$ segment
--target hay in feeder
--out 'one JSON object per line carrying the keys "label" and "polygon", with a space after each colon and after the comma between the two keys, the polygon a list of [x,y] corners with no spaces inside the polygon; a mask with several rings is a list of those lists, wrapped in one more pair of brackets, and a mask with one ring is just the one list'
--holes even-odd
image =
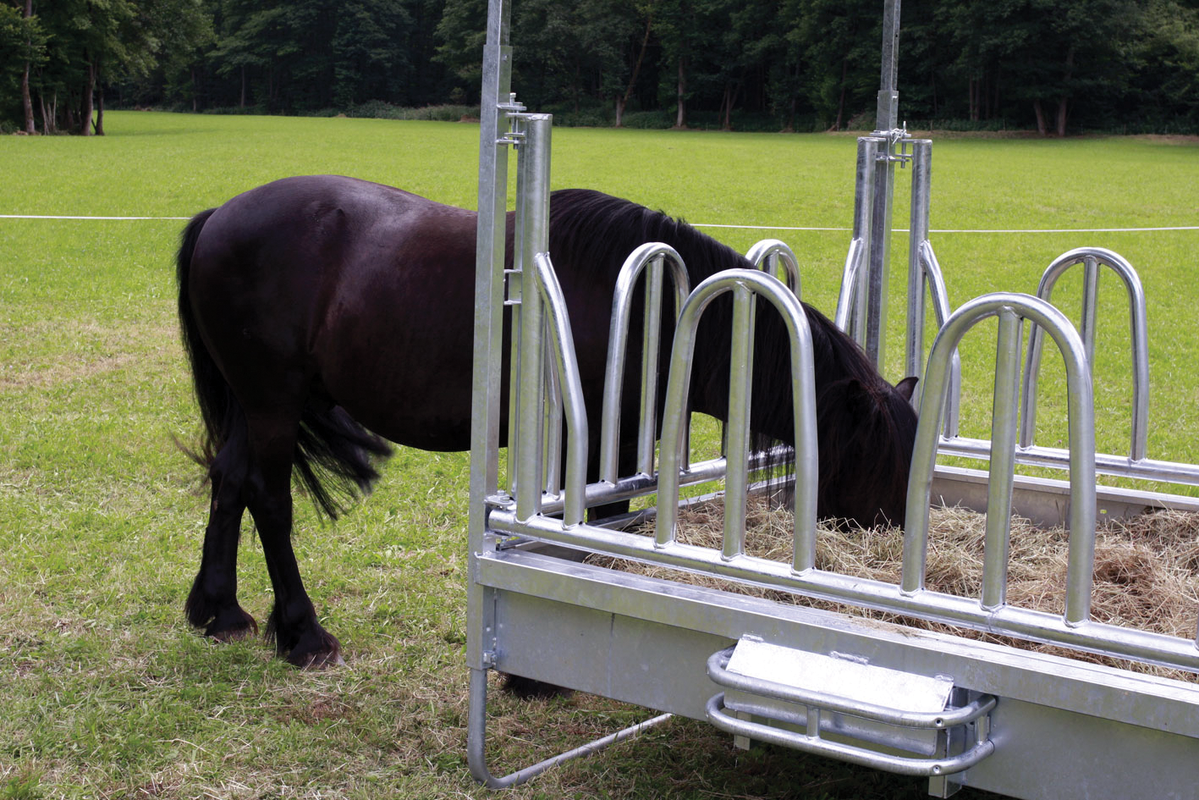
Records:
{"label": "hay in feeder", "polygon": [[[1112,521],[1101,527],[1096,536],[1092,617],[1095,621],[1191,639],[1195,637],[1199,592],[1199,514],[1163,510],[1128,520]],[[1012,605],[1059,615],[1064,609],[1069,532],[1063,527],[1042,529],[1017,516],[1012,520],[1007,601]],[[986,516],[958,508],[935,508],[931,511],[926,583],[930,590],[972,598],[980,597]],[[899,528],[840,529],[821,523],[817,536],[816,566],[822,570],[893,583],[900,582],[903,537]],[[770,506],[763,497],[754,497],[747,508],[746,554],[789,564],[792,554],[793,516],[788,508]],[[1136,662],[1113,659],[880,612],[854,608],[853,613],[922,628],[1197,682],[1199,675]],[[684,573],[665,567],[592,556],[592,561],[606,566],[796,604],[842,610],[846,607],[774,589],[747,585],[713,576]],[[720,550],[724,504],[714,500],[680,510],[677,541]],[[652,536],[652,521],[637,531]]]}

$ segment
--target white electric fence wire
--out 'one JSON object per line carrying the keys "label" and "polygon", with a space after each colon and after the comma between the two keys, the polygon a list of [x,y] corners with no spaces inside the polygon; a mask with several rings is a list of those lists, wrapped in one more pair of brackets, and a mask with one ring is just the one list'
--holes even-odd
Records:
{"label": "white electric fence wire", "polygon": [[[1190,226],[1081,228],[1029,229],[931,229],[929,233],[942,234],[966,233],[983,234],[1088,233],[1128,233],[1184,231],[1199,230],[1199,225]],[[185,221],[192,218],[188,216],[109,216],[0,214],[0,219],[80,220],[107,221]],[[851,227],[813,227],[704,223],[692,223],[692,227],[776,231],[827,232],[851,232]],[[895,229],[894,233],[908,233],[908,229]]]}

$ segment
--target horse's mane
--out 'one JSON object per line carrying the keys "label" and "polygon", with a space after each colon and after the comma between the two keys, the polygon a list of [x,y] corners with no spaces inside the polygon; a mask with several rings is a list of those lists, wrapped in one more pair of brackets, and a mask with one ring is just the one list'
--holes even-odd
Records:
{"label": "horse's mane", "polygon": [[[866,456],[872,487],[883,496],[896,491],[902,497],[902,488],[882,488],[898,480],[905,488],[916,415],[879,374],[864,351],[820,311],[804,303],[812,336],[818,415],[820,419],[821,516],[844,516],[854,500],[835,496],[847,489],[837,478],[849,469],[863,470],[863,465],[846,463]],[[674,247],[684,259],[693,287],[709,275],[728,268],[753,266],[744,256],[679,219],[620,198],[590,190],[569,189],[552,192],[550,206],[550,253],[573,254],[574,265],[589,264],[605,273],[595,278],[612,286],[627,255],[644,242],[661,241]],[[754,449],[764,450],[778,444],[791,425],[789,349],[780,319],[767,302],[759,302],[753,387]],[[706,314],[697,334],[696,351],[722,354],[692,377],[693,397],[696,389],[713,404],[707,411],[721,418],[727,410],[729,332],[733,307],[727,296],[716,300]],[[790,456],[784,453],[772,467],[785,476]]]}
{"label": "horse's mane", "polygon": [[627,200],[592,190],[564,189],[552,193],[550,207],[550,250],[572,253],[586,252],[590,262],[610,271],[604,277],[613,282],[621,265],[632,250],[645,242],[662,241],[676,248],[685,260],[694,285],[705,277],[722,269],[751,266],[740,254],[682,221]]}
{"label": "horse's mane", "polygon": [[[705,278],[721,270],[737,267],[752,268],[746,258],[728,246],[699,231],[684,221],[624,199],[587,189],[564,189],[552,193],[550,216],[550,252],[585,253],[589,256],[576,262],[588,262],[608,271],[603,278],[613,284],[624,260],[633,249],[646,242],[661,241],[674,247],[685,261],[693,287]],[[817,374],[833,374],[857,380],[864,386],[875,388],[882,379],[859,346],[820,311],[804,302],[813,341],[813,353]],[[767,364],[787,364],[786,347],[778,353],[758,353]],[[765,336],[766,344],[786,341],[780,337]],[[705,326],[714,334],[718,326]],[[723,316],[718,309],[713,309],[714,316]],[[758,323],[772,316],[764,313]]]}

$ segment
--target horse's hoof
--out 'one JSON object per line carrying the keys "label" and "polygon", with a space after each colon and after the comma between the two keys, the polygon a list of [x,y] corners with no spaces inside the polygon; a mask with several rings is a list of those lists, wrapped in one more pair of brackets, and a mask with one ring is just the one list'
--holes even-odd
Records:
{"label": "horse's hoof", "polygon": [[573,693],[570,689],[544,682],[516,675],[505,674],[502,689],[507,692],[523,700],[538,699],[548,699],[556,697],[566,697]]}
{"label": "horse's hoof", "polygon": [[346,666],[346,662],[339,652],[329,654],[314,654],[305,664],[299,665],[304,669],[321,670]]}
{"label": "horse's hoof", "polygon": [[340,653],[340,645],[337,639],[320,628],[318,635],[311,641],[306,644],[301,640],[296,646],[291,649],[286,660],[293,665],[303,669],[323,669],[344,666],[345,662]]}
{"label": "horse's hoof", "polygon": [[258,625],[252,616],[239,607],[233,607],[217,615],[205,628],[205,635],[218,643],[225,643],[237,641],[258,635]]}
{"label": "horse's hoof", "polygon": [[238,629],[232,629],[205,634],[215,642],[223,644],[239,641],[256,636],[257,632],[256,628],[242,628]]}

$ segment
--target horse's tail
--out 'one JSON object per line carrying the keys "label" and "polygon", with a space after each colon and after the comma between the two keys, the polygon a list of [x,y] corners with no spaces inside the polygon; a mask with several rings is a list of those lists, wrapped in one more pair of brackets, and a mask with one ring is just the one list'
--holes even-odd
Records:
{"label": "horse's tail", "polygon": [[223,444],[228,440],[235,425],[240,422],[241,411],[227,383],[201,337],[191,303],[189,281],[191,263],[196,244],[205,223],[216,209],[212,208],[196,214],[184,228],[177,256],[178,313],[182,343],[190,364],[194,390],[204,426],[201,448],[197,451],[185,450],[200,465],[210,469]]}
{"label": "horse's tail", "polygon": [[[294,456],[295,466],[304,486],[317,508],[331,518],[339,516],[344,500],[352,500],[357,494],[368,492],[379,475],[374,463],[392,453],[386,441],[366,430],[342,408],[309,401],[303,409]],[[236,445],[226,457],[235,461],[248,460],[246,418],[243,410],[200,335],[190,296],[189,278],[192,256],[203,226],[216,209],[208,209],[194,216],[184,228],[177,257],[178,309],[182,342],[190,363],[195,394],[204,426],[202,441],[198,450],[182,447],[184,451],[211,474],[218,455],[232,439]]]}

